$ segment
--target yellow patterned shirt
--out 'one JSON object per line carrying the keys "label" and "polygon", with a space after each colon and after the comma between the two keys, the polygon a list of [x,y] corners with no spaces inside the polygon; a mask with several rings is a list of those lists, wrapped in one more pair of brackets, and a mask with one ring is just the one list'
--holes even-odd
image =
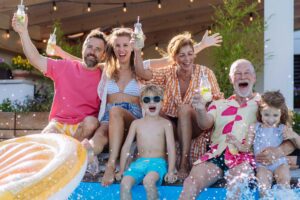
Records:
{"label": "yellow patterned shirt", "polygon": [[227,99],[215,101],[210,105],[208,109],[208,113],[212,115],[214,119],[214,128],[213,132],[211,136],[211,141],[210,150],[206,153],[197,161],[193,164],[198,164],[219,156],[225,151],[225,162],[229,167],[234,166],[238,162],[243,161],[246,159],[244,154],[239,153],[235,146],[231,145],[226,142],[226,136],[230,134],[234,135],[240,142],[244,141],[247,135],[249,126],[257,121],[256,114],[261,96],[257,93],[253,98],[249,100],[245,103],[241,105],[236,101],[235,96],[232,96]]}

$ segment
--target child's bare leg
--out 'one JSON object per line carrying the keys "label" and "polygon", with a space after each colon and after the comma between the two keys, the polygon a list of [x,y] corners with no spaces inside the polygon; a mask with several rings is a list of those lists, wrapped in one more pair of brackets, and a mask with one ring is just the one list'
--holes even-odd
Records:
{"label": "child's bare leg", "polygon": [[257,174],[256,175],[257,178],[260,191],[260,197],[264,197],[266,194],[267,190],[271,189],[273,177],[273,173],[269,170],[264,167],[258,167],[256,170]]}
{"label": "child's bare leg", "polygon": [[134,119],[134,118],[129,111],[123,109],[118,107],[114,107],[110,109],[110,114],[109,119],[110,117],[109,126],[109,150],[110,156],[109,154],[109,159],[106,166],[105,172],[102,179],[102,184],[103,186],[107,186],[113,183],[115,174],[115,170],[116,160],[118,159],[120,151],[121,148],[124,140],[125,132],[125,126],[127,129],[130,125],[130,124]]}
{"label": "child's bare leg", "polygon": [[285,164],[283,164],[279,166],[274,172],[274,176],[277,184],[278,184],[287,188],[290,188],[290,178],[291,180],[289,166]]}
{"label": "child's bare leg", "polygon": [[135,180],[133,177],[129,176],[124,176],[122,180],[120,185],[121,185],[120,199],[123,200],[131,200],[132,198],[131,191],[133,184],[134,186]]}
{"label": "child's bare leg", "polygon": [[106,144],[107,146],[108,142],[108,124],[103,123],[96,131],[92,138],[90,140],[84,139],[82,142],[83,146],[87,149],[88,149],[92,148],[94,152],[95,156],[96,155],[100,154],[103,150]]}
{"label": "child's bare leg", "polygon": [[189,153],[191,144],[192,136],[192,132],[193,128],[192,123],[192,114],[193,108],[189,105],[184,105],[179,107],[178,112],[178,120],[177,131],[180,147],[181,154],[181,158],[177,175],[178,175],[178,178],[183,180],[184,179],[188,176],[189,170]]}
{"label": "child's bare leg", "polygon": [[238,190],[240,189],[237,189],[238,184],[241,184],[246,178],[248,182],[248,179],[253,172],[251,165],[248,163],[244,162],[239,165],[234,167],[231,169],[229,169],[227,176],[226,174],[227,186],[228,194],[230,194],[230,196],[227,196],[226,199],[240,199],[241,191]]}
{"label": "child's bare leg", "polygon": [[155,200],[159,199],[157,190],[156,183],[159,179],[160,178],[158,173],[156,172],[149,172],[144,178],[143,180],[143,184],[145,188],[147,195],[147,200]]}
{"label": "child's bare leg", "polygon": [[213,184],[218,180],[223,177],[223,171],[219,167],[214,164],[209,162],[205,162],[194,166],[193,167],[189,175],[185,180],[183,185],[183,189],[180,195],[179,199],[183,200],[187,200],[196,199],[197,195],[205,188],[208,187]]}
{"label": "child's bare leg", "polygon": [[93,135],[95,131],[99,126],[99,122],[97,118],[92,116],[88,116],[84,118],[84,119],[79,125],[76,131],[73,136],[75,138],[81,141],[86,138],[88,138]]}

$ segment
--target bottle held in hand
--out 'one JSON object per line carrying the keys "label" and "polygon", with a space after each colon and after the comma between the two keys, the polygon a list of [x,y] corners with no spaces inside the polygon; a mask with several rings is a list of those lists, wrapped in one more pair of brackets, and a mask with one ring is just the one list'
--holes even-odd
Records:
{"label": "bottle held in hand", "polygon": [[20,5],[18,5],[17,13],[16,11],[16,13],[18,22],[24,24],[25,22],[25,5],[24,7],[23,2],[22,0]]}
{"label": "bottle held in hand", "polygon": [[56,45],[56,37],[55,33],[56,29],[53,30],[55,31],[51,34],[50,35],[49,39],[47,43],[46,53],[49,55],[53,55],[55,54],[55,50],[53,46]]}
{"label": "bottle held in hand", "polygon": [[200,84],[199,86],[200,94],[205,101],[208,102],[212,101],[212,97],[211,86],[210,82],[209,82],[207,74],[204,74],[203,70],[202,72],[201,70],[200,77]]}
{"label": "bottle held in hand", "polygon": [[142,49],[144,46],[144,35],[142,29],[142,25],[139,21],[139,17],[138,15],[137,21],[138,22],[134,24],[134,33],[136,42],[135,43],[135,47],[139,49]]}

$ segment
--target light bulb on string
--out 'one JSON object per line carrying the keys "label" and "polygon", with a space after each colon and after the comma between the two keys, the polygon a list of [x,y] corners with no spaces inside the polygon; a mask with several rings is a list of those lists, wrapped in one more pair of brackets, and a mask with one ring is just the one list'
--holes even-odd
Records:
{"label": "light bulb on string", "polygon": [[88,2],[87,12],[90,12],[91,10],[91,4],[92,3]]}
{"label": "light bulb on string", "polygon": [[208,33],[209,35],[213,33],[212,32],[211,26],[208,26]]}
{"label": "light bulb on string", "polygon": [[261,3],[261,0],[258,0],[258,3]]}
{"label": "light bulb on string", "polygon": [[127,6],[125,2],[123,4],[123,12],[127,12]]}
{"label": "light bulb on string", "polygon": [[155,46],[155,50],[158,51],[158,43],[156,43]]}
{"label": "light bulb on string", "polygon": [[191,3],[195,2],[193,1],[195,0],[190,0]]}
{"label": "light bulb on string", "polygon": [[54,9],[52,10],[57,11],[57,9],[56,2],[54,1],[52,2],[53,8]]}
{"label": "light bulb on string", "polygon": [[160,9],[162,8],[161,1],[162,0],[158,0],[157,2],[159,10]]}
{"label": "light bulb on string", "polygon": [[10,34],[9,30],[6,30],[6,37],[7,39],[10,38]]}
{"label": "light bulb on string", "polygon": [[249,15],[249,19],[251,23],[253,20],[253,14],[252,11]]}

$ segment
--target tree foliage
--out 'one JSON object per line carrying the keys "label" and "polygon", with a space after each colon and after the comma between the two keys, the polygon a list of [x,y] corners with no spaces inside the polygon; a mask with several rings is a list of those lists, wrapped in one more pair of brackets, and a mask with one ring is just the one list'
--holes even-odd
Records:
{"label": "tree foliage", "polygon": [[[213,32],[219,32],[223,38],[223,43],[221,48],[213,48],[213,58],[215,62],[215,66],[214,71],[218,80],[221,90],[224,94],[226,98],[232,94],[233,90],[228,77],[230,66],[236,59],[245,58],[252,62],[257,72],[263,67],[264,51],[264,28],[265,30],[263,19],[257,11],[258,4],[255,1],[249,4],[244,0],[224,0],[222,6],[213,6],[214,10],[214,14],[213,18],[214,24],[212,28]],[[250,22],[250,14],[254,18]]]}
{"label": "tree foliage", "polygon": [[53,25],[53,29],[56,28],[56,37],[57,45],[61,47],[62,49],[71,54],[77,57],[81,57],[81,49],[82,45],[80,40],[73,41],[73,44],[71,44],[67,41],[60,21],[55,21]]}

